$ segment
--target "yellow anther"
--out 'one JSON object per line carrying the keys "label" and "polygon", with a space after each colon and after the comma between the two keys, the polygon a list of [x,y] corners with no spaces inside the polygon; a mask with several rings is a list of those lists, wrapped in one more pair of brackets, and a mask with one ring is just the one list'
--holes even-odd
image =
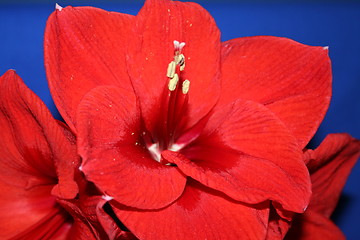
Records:
{"label": "yellow anther", "polygon": [[[182,65],[180,65],[180,71],[183,71],[185,68],[185,61],[184,61]],[[185,57],[184,59],[185,60]]]}
{"label": "yellow anther", "polygon": [[174,77],[176,67],[176,63],[173,61],[169,63],[167,70],[167,77],[172,78]]}
{"label": "yellow anther", "polygon": [[190,86],[190,81],[189,80],[185,80],[182,85],[182,92],[183,94],[187,94],[189,90]]}
{"label": "yellow anther", "polygon": [[174,91],[176,88],[177,84],[179,80],[179,78],[178,74],[175,73],[173,78],[171,78],[168,84],[168,88],[170,91]]}
{"label": "yellow anther", "polygon": [[185,64],[185,58],[183,54],[178,54],[174,56],[175,63],[179,65],[180,65],[180,66]]}

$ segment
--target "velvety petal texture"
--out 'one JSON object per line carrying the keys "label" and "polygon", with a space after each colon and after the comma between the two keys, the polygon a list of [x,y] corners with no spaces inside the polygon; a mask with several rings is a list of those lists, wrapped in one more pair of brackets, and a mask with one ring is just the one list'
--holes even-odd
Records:
{"label": "velvety petal texture", "polygon": [[178,201],[171,205],[162,209],[150,211],[133,209],[114,203],[110,202],[113,207],[116,214],[131,231],[140,239],[146,239],[150,240],[155,239],[226,239],[264,239],[266,232],[268,213],[268,204],[265,203],[257,206],[247,206],[233,200],[221,193],[213,190],[202,185],[195,181],[190,180],[187,185],[185,191]]}
{"label": "velvety petal texture", "polygon": [[78,129],[79,152],[83,158],[82,170],[85,174],[88,180],[93,181],[100,189],[105,194],[115,198],[118,201],[128,206],[140,208],[160,208],[168,205],[180,196],[184,189],[186,182],[186,177],[181,174],[176,168],[158,163],[151,156],[149,152],[141,141],[141,137],[144,133],[140,131],[140,115],[138,110],[134,93],[122,89],[117,87],[104,87],[95,88],[85,96],[80,105],[78,111],[78,120],[79,124]]}
{"label": "velvety petal texture", "polygon": [[[79,159],[77,158],[74,145],[68,139],[64,132],[63,128],[52,116],[40,99],[26,87],[20,78],[13,70],[9,70],[0,79],[0,161],[0,238],[7,239],[14,237],[18,239],[32,239],[47,238],[64,235],[68,232],[69,215],[56,203],[55,197],[50,194],[55,185],[57,194],[64,197],[74,197],[78,190],[73,178],[73,170]],[[60,163],[65,160],[69,161],[69,165]],[[60,171],[64,175],[60,177],[56,176]]]}
{"label": "velvety petal texture", "polygon": [[231,102],[235,99],[240,98],[251,100],[264,104],[279,117],[297,138],[301,147],[305,147],[316,131],[322,120],[326,112],[330,102],[331,92],[331,67],[327,47],[312,47],[298,43],[289,39],[267,36],[259,36],[234,39],[223,43],[222,48],[222,93],[219,105],[223,103]]}
{"label": "velvety petal texture", "polygon": [[196,140],[178,152],[163,152],[162,156],[168,161],[176,164],[183,173],[214,189],[220,190],[232,198],[244,202],[254,204],[270,199],[282,204],[285,209],[302,213],[307,206],[310,198],[311,188],[309,174],[303,161],[301,152],[295,139],[284,125],[272,112],[262,105],[251,101],[239,101],[218,112],[214,113],[203,132]]}
{"label": "velvety petal texture", "polygon": [[126,59],[125,51],[129,28],[133,18],[131,15],[109,12],[99,9],[91,7],[66,7],[55,11],[49,18],[46,25],[44,47],[46,72],[52,96],[62,116],[75,133],[75,118],[77,106],[84,95],[91,89],[97,86],[107,84],[116,84],[131,90],[131,86],[125,65]]}

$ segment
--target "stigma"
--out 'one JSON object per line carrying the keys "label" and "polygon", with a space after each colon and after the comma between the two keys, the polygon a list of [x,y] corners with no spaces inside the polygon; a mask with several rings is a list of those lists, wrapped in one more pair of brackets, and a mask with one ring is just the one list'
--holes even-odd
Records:
{"label": "stigma", "polygon": [[184,42],[180,42],[182,43],[178,42],[180,41],[174,40],[173,44],[174,42],[174,48],[180,51],[182,50],[182,48],[187,44]]}

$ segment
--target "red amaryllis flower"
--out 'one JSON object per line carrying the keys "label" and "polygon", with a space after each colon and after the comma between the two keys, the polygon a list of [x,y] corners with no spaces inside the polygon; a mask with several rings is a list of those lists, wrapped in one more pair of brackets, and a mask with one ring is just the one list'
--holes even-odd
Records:
{"label": "red amaryllis flower", "polygon": [[66,121],[78,137],[78,150],[83,158],[82,169],[87,179],[95,183],[100,190],[114,199],[110,202],[121,221],[140,239],[188,239],[215,238],[230,239],[243,238],[260,239],[265,238],[270,199],[280,214],[282,209],[301,213],[308,204],[311,191],[310,181],[301,151],[315,132],[327,109],[331,93],[331,70],[327,50],[321,47],[309,47],[284,38],[266,37],[242,38],[220,43],[220,33],[210,15],[197,4],[160,0],[148,0],[137,16],[108,12],[91,7],[58,9],[48,20],[45,36],[45,59],[50,88],[56,104]]}
{"label": "red amaryllis flower", "polygon": [[312,188],[313,192],[309,206],[304,214],[295,214],[291,222],[281,218],[274,212],[271,213],[267,239],[283,239],[286,234],[286,239],[292,240],[331,239],[336,240],[345,239],[345,237],[338,227],[329,219],[336,206],[340,196],[341,192],[352,169],[360,155],[360,141],[347,134],[329,134],[316,150],[306,150],[304,156],[307,165],[311,174]]}
{"label": "red amaryllis flower", "polygon": [[341,192],[352,169],[360,155],[360,141],[346,134],[331,134],[325,138],[324,142],[314,151],[310,150],[306,151],[307,159],[307,165],[311,174],[312,188],[313,194],[308,208],[304,214],[300,214],[296,216],[288,233],[286,239],[302,240],[321,239],[338,240],[346,238],[339,228],[329,219],[335,208],[338,202]]}
{"label": "red amaryllis flower", "polygon": [[79,200],[69,200],[76,197],[78,193],[78,186],[75,180],[75,172],[80,164],[80,160],[76,152],[75,138],[67,127],[62,123],[54,119],[46,107],[37,96],[26,87],[20,78],[14,71],[10,70],[0,77],[0,171],[0,239],[99,239],[100,233],[83,217],[89,215],[87,212],[99,215],[99,219],[105,224],[111,224],[112,220],[108,216],[100,217],[106,214],[101,208],[104,203],[100,201],[88,201],[84,204],[76,204]]}

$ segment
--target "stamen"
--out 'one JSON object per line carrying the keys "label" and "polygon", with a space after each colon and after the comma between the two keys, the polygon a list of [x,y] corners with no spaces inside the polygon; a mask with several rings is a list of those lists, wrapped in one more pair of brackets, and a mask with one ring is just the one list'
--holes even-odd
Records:
{"label": "stamen", "polygon": [[[185,68],[185,60],[181,66],[180,64],[180,71],[183,71]],[[185,58],[184,57],[184,59],[185,59]]]}
{"label": "stamen", "polygon": [[182,54],[177,54],[174,56],[174,60],[177,66],[178,64],[180,67],[180,71],[183,71],[185,67],[185,56]]}
{"label": "stamen", "polygon": [[173,78],[175,73],[176,67],[176,63],[173,61],[169,63],[167,71],[167,77],[172,78]]}
{"label": "stamen", "polygon": [[174,91],[176,88],[177,84],[179,80],[179,78],[178,74],[175,73],[173,78],[171,78],[168,85],[168,89],[171,91]]}
{"label": "stamen", "polygon": [[178,54],[180,55],[175,55],[174,58],[175,63],[178,65],[184,64],[185,62],[185,58],[183,54]]}
{"label": "stamen", "polygon": [[183,94],[187,94],[189,90],[190,85],[190,81],[186,79],[183,83],[182,86],[182,92]]}

